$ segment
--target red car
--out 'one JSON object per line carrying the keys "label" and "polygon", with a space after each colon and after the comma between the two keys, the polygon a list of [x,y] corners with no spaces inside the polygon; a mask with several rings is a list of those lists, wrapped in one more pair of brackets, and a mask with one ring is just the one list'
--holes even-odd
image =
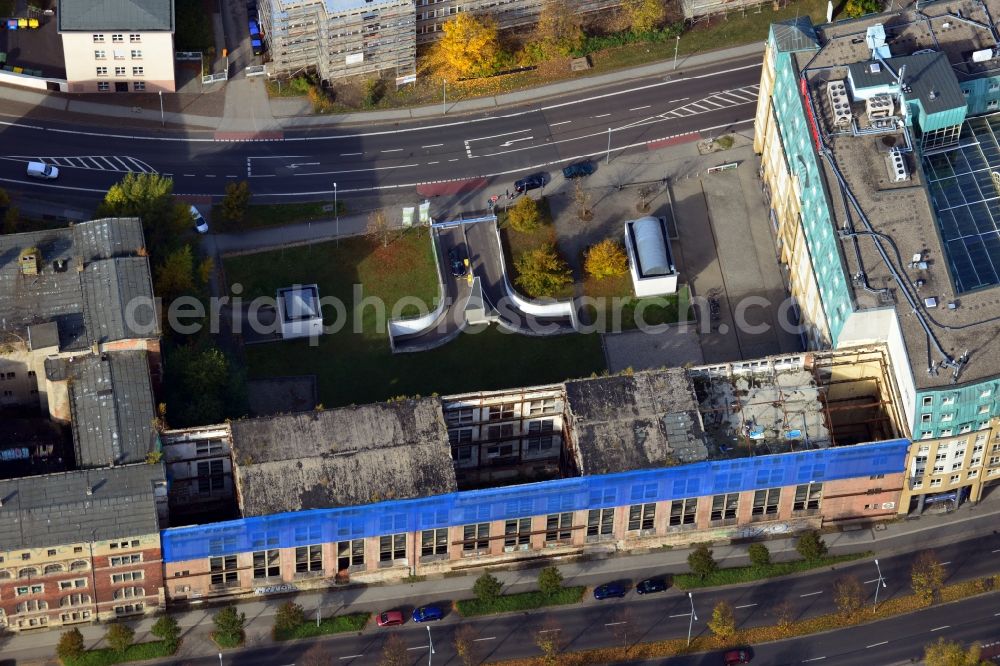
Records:
{"label": "red car", "polygon": [[725,666],[736,666],[750,663],[752,659],[750,652],[745,649],[737,649],[724,653],[724,662]]}
{"label": "red car", "polygon": [[405,620],[402,612],[398,610],[391,610],[389,611],[384,611],[376,616],[376,621],[378,626],[383,627],[398,626],[404,624]]}

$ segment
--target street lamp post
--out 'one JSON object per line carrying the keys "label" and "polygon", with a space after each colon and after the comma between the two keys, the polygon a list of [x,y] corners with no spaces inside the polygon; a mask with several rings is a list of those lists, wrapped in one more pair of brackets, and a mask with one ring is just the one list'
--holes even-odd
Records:
{"label": "street lamp post", "polygon": [[321,619],[321,609],[320,605],[318,605],[316,611],[316,625],[318,629],[320,627]]}
{"label": "street lamp post", "polygon": [[221,652],[218,653],[218,654],[220,666],[222,666],[223,662],[223,656]]}
{"label": "street lamp post", "polygon": [[610,159],[611,137],[612,128],[608,127],[608,144],[606,158],[606,164],[608,164]]}
{"label": "street lamp post", "polygon": [[446,91],[447,81],[446,79],[442,79],[443,88],[442,115],[446,115],[447,110],[446,109]]}
{"label": "street lamp post", "polygon": [[879,564],[878,559],[874,560],[877,570],[878,574],[878,578],[876,582],[876,587],[875,598],[873,606],[873,614],[876,612],[877,608],[879,589],[881,587],[885,588],[887,585],[881,573]]}
{"label": "street lamp post", "polygon": [[673,69],[676,70],[677,66],[677,61],[679,46],[680,35],[677,34],[675,44],[675,52],[673,65]]}
{"label": "street lamp post", "polygon": [[693,625],[693,621],[697,620],[697,618],[693,604],[693,596],[691,592],[688,593],[689,599],[691,606],[691,610],[689,618],[689,630],[688,634],[687,645],[690,646],[691,642]]}
{"label": "street lamp post", "polygon": [[428,624],[427,629],[429,645],[428,666],[432,666],[432,658],[435,653],[433,645],[432,637],[431,632],[431,628]]}
{"label": "street lamp post", "polygon": [[164,111],[163,104],[163,92],[159,90],[159,97],[161,116],[161,127],[165,127]]}

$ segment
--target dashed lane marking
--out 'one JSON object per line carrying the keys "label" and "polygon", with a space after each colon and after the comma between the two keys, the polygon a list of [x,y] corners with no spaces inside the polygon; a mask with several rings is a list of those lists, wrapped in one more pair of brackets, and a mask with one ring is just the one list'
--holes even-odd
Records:
{"label": "dashed lane marking", "polygon": [[865,646],[868,650],[869,649],[883,645],[885,645],[889,642],[887,640],[881,642]]}
{"label": "dashed lane marking", "polygon": [[801,594],[800,597],[807,597],[822,594],[822,591],[818,591],[809,593],[803,594]]}

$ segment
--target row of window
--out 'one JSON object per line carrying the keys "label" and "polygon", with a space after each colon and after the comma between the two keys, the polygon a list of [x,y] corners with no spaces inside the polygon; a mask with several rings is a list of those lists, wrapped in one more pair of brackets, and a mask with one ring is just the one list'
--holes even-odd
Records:
{"label": "row of window", "polygon": [[[17,570],[16,578],[34,578],[39,576],[39,569],[36,567],[25,567]],[[42,570],[42,575],[47,575],[65,572],[67,570],[63,564],[54,563],[45,566]],[[89,569],[89,564],[83,560],[78,560],[70,563],[68,571],[83,571]],[[0,580],[4,580],[13,578],[11,571],[4,569],[0,569]]]}
{"label": "row of window", "polygon": [[[125,50],[116,49],[112,52],[114,60],[125,60]],[[96,60],[105,60],[107,57],[107,52],[102,49],[94,51],[94,56]],[[129,51],[131,59],[142,59],[142,51],[137,49],[133,49]]]}
{"label": "row of window", "polygon": [[[98,66],[96,69],[96,75],[100,77],[109,75],[108,67],[104,66]],[[114,69],[114,76],[126,76],[126,72],[127,68],[123,66],[116,66]],[[132,76],[140,76],[144,75],[144,67],[140,66],[132,66]]]}
{"label": "row of window", "polygon": [[[482,411],[487,421],[500,421],[513,419],[519,403],[511,402],[477,408],[445,408],[445,422],[450,426],[470,424],[477,421],[477,412]],[[543,398],[522,403],[519,414],[522,417],[556,413],[558,408],[557,398]]]}
{"label": "row of window", "polygon": [[[106,81],[99,81],[97,85],[98,92],[106,92],[110,91],[110,83]],[[137,92],[146,91],[146,83],[142,81],[133,82],[133,91]],[[127,92],[127,83],[116,83],[116,92]],[[120,86],[124,86],[124,88],[120,88]]]}
{"label": "row of window", "polygon": [[[111,39],[112,43],[124,43],[125,39],[125,34],[116,33],[111,35]],[[106,34],[95,33],[97,34],[92,34],[92,41],[95,43],[105,43]],[[137,43],[141,42],[141,34],[136,33],[128,34],[129,42],[132,43]]]}
{"label": "row of window", "polygon": [[[31,552],[22,552],[19,558],[23,561],[27,561],[31,559]],[[46,557],[53,557],[57,556],[57,549],[47,549]],[[73,554],[78,554],[83,552],[83,546],[73,546]],[[4,556],[0,554],[0,565],[6,560]]]}

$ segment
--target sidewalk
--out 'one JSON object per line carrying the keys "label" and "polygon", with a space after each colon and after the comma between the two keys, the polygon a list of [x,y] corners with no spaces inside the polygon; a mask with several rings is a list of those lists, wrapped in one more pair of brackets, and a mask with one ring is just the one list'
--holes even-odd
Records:
{"label": "sidewalk", "polygon": [[[223,116],[210,116],[167,111],[163,115],[164,122],[175,127],[196,128],[234,132],[254,132],[277,129],[304,129],[336,125],[424,119],[442,116],[442,105],[436,104],[413,108],[333,115],[274,118],[263,112],[263,103],[271,108],[261,85],[242,79],[233,79],[226,84],[226,110]],[[645,78],[680,73],[689,69],[763,53],[763,42],[687,56],[679,60],[676,71],[671,59],[629,69],[567,80],[552,84],[496,96],[459,101],[448,105],[445,117],[476,112],[487,112],[507,106],[528,104],[583,91]],[[151,129],[160,130],[160,109],[153,110],[130,106],[82,101],[71,96],[54,96],[32,90],[10,87],[0,87],[4,100],[76,115],[97,116],[106,124],[116,118],[145,121]]]}
{"label": "sidewalk", "polygon": [[[465,575],[442,577],[411,583],[348,588],[251,601],[238,606],[247,616],[247,647],[271,644],[270,633],[275,613],[279,605],[291,597],[302,606],[307,617],[313,617],[318,607],[324,616],[348,612],[376,611],[399,605],[418,605],[426,602],[472,597],[471,589],[481,570],[475,570]],[[976,507],[967,505],[950,514],[903,520],[873,528],[825,534],[824,538],[832,554],[873,551],[882,556],[945,545],[992,533],[1000,513],[1000,491],[995,491]],[[608,556],[603,559],[584,559],[558,565],[567,585],[594,585],[618,577],[638,578],[668,572],[686,572],[689,549],[656,550],[642,554]],[[184,643],[175,658],[211,655],[218,652],[208,635],[212,627],[211,617],[216,609],[207,608],[174,614],[183,630]],[[58,630],[12,636],[6,643],[0,643],[4,656],[16,657],[19,663],[49,663],[59,636]],[[543,562],[528,568],[494,572],[509,592],[533,590],[537,584],[537,568],[552,563]],[[749,563],[745,545],[713,546],[715,556],[722,566],[737,566]],[[774,561],[797,559],[794,538],[766,541]],[[79,626],[90,648],[99,643],[106,629],[103,625]],[[149,632],[156,618],[148,618],[133,624],[137,641],[153,640]],[[795,575],[814,575],[816,570]]]}

